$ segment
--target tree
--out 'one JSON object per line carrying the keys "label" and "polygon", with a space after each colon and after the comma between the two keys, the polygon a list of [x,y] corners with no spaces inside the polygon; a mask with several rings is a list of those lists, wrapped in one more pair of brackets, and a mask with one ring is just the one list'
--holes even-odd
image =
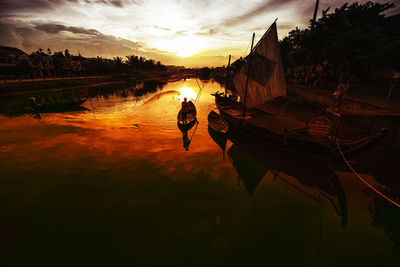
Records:
{"label": "tree", "polygon": [[68,49],[65,49],[64,53],[65,57],[70,57],[71,55]]}
{"label": "tree", "polygon": [[297,28],[289,33],[280,43],[283,60],[286,67],[305,65],[312,66],[326,61],[336,69],[338,69],[348,77],[359,78],[368,77],[368,71],[370,66],[377,65],[392,65],[400,61],[390,56],[393,51],[393,41],[388,42],[389,35],[385,35],[384,27],[385,23],[385,16],[381,13],[395,6],[389,3],[383,4],[368,2],[364,4],[355,3],[351,4],[345,4],[338,8],[332,13],[328,13],[329,9],[323,10],[321,18],[315,22],[310,21],[310,25],[307,29],[301,30]]}
{"label": "tree", "polygon": [[118,74],[122,73],[123,67],[123,65],[122,58],[117,56],[118,57],[114,57],[113,59],[115,64],[116,71]]}

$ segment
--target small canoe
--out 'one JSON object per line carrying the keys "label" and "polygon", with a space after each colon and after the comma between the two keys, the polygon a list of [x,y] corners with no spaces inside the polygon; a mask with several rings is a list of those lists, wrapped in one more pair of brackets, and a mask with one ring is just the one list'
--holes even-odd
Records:
{"label": "small canoe", "polygon": [[178,126],[181,131],[187,131],[191,128],[192,128],[195,123],[197,120],[197,112],[195,106],[192,101],[189,101],[188,104],[188,110],[186,122],[183,119],[182,108],[179,112],[177,118],[178,122]]}
{"label": "small canoe", "polygon": [[227,133],[228,131],[228,124],[225,119],[222,118],[219,114],[212,110],[209,114],[208,117],[208,119],[209,127],[215,131],[221,133]]}

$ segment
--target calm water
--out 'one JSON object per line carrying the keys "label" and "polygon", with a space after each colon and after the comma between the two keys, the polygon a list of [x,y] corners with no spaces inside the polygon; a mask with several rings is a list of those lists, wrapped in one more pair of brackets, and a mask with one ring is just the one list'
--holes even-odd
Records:
{"label": "calm water", "polygon": [[[384,266],[400,264],[399,219],[399,211],[370,192],[345,168],[333,171],[327,166],[271,151],[257,151],[235,140],[228,140],[225,155],[218,144],[222,140],[208,131],[207,115],[215,106],[211,93],[221,89],[217,83],[206,82],[197,107],[199,124],[187,132],[191,141],[187,152],[183,145],[183,135],[177,126],[176,117],[181,105],[177,96],[195,94],[199,91],[195,79],[167,84],[156,92],[137,97],[123,91],[114,90],[112,94],[94,94],[82,105],[88,109],[61,113],[42,113],[41,121],[28,114],[10,117],[0,114],[0,253],[2,266],[94,266],[98,265],[117,266],[238,266]],[[365,175],[368,181],[377,184],[373,176]]]}

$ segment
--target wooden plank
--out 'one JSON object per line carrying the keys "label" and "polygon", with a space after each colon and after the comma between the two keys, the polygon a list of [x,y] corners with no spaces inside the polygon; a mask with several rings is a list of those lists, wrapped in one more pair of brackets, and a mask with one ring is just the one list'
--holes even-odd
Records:
{"label": "wooden plank", "polygon": [[300,121],[287,116],[279,115],[265,115],[259,116],[255,115],[255,117],[251,118],[247,122],[266,129],[281,135],[285,135],[289,134],[294,131],[303,130],[306,128],[306,124]]}

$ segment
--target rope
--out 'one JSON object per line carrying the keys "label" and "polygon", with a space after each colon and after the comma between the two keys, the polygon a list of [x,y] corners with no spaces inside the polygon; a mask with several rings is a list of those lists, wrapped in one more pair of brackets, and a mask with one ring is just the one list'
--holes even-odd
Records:
{"label": "rope", "polygon": [[202,88],[201,86],[200,88],[200,85],[197,79],[196,80],[197,84],[200,90],[197,96],[196,97],[195,101],[193,102],[196,103],[197,103],[200,98],[202,91],[204,87],[204,83]]}
{"label": "rope", "polygon": [[342,151],[338,142],[338,140],[336,137],[336,143],[340,153],[345,162],[354,174],[365,184],[373,190],[378,194],[384,198],[391,203],[398,207],[400,207],[400,204],[397,203],[376,189],[372,186],[359,175],[351,166],[345,157]]}
{"label": "rope", "polygon": [[250,45],[251,41],[251,38],[250,40],[245,50],[244,50],[242,58],[245,58],[246,54],[247,56],[247,51]]}
{"label": "rope", "polygon": [[321,257],[322,239],[322,227],[321,202],[321,192],[319,188],[318,189],[318,195],[319,199],[318,204],[319,229],[318,245],[317,262],[317,266],[321,266]]}
{"label": "rope", "polygon": [[190,139],[190,142],[192,140],[195,133],[197,129],[199,123],[200,122],[196,121],[196,126],[194,130]]}

